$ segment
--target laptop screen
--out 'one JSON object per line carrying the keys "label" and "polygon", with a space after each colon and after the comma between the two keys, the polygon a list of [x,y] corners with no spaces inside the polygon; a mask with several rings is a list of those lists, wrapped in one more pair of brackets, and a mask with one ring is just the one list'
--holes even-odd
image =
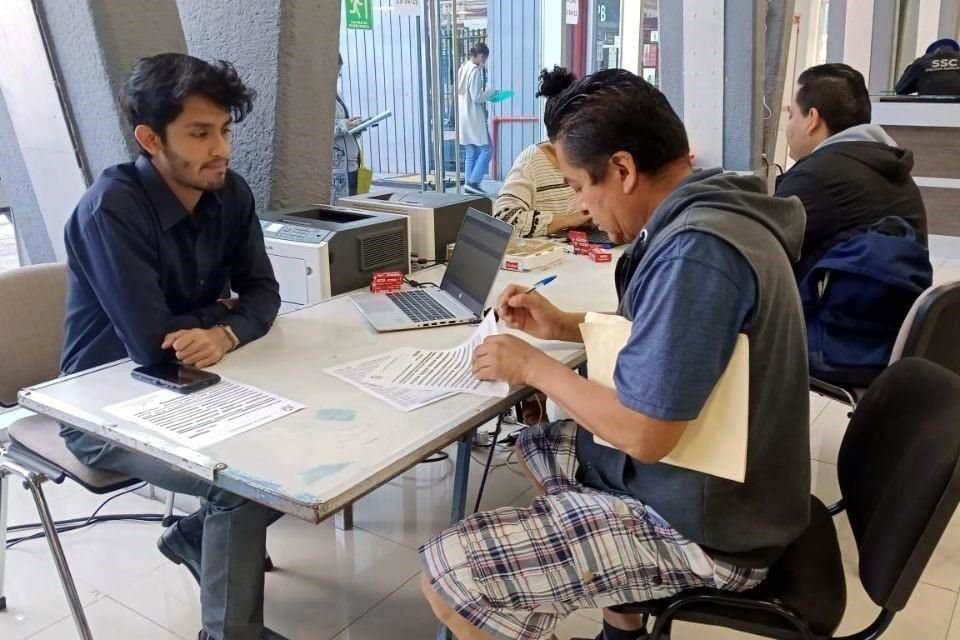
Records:
{"label": "laptop screen", "polygon": [[474,209],[469,208],[461,227],[455,247],[440,287],[458,300],[478,316],[480,316],[495,279],[513,231],[513,226]]}

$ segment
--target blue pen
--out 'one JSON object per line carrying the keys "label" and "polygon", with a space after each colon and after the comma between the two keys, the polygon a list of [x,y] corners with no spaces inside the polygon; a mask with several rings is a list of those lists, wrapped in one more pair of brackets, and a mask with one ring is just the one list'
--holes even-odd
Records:
{"label": "blue pen", "polygon": [[534,291],[538,288],[546,285],[550,283],[556,279],[557,275],[551,275],[542,279],[536,283],[530,288],[524,292],[524,295],[530,293]]}

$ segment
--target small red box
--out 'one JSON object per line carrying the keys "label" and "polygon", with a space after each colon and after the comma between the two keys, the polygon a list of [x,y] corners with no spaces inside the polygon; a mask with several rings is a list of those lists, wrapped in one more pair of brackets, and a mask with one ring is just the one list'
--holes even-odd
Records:
{"label": "small red box", "polygon": [[513,260],[505,260],[503,268],[506,270],[515,271],[520,271],[520,267],[518,262]]}
{"label": "small red box", "polygon": [[597,247],[595,247],[590,250],[589,255],[592,260],[597,263],[603,263],[612,261],[612,254]]}
{"label": "small red box", "polygon": [[371,291],[376,293],[397,291],[402,288],[404,281],[404,275],[397,270],[392,272],[384,272],[374,273],[371,280],[370,287]]}
{"label": "small red box", "polygon": [[574,253],[580,255],[589,253],[591,247],[586,232],[580,231],[568,231],[568,237],[574,249]]}

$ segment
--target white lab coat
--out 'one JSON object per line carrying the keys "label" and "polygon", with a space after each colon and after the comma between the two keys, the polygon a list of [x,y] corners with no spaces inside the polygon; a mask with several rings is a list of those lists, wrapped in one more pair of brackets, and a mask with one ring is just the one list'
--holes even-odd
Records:
{"label": "white lab coat", "polygon": [[487,108],[486,103],[495,91],[483,89],[483,72],[481,67],[468,59],[459,69],[457,81],[459,133],[459,144],[464,145],[484,145],[491,144],[487,127]]}

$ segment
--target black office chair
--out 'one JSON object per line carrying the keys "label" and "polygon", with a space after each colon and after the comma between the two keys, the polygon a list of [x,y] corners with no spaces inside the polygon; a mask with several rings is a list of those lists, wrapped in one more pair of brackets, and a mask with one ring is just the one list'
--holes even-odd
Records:
{"label": "black office chair", "polygon": [[[956,373],[960,373],[960,341],[955,340],[955,332],[960,323],[960,281],[929,288],[915,301],[903,322],[891,354],[890,364],[906,357],[920,357],[942,365]],[[840,373],[830,377],[816,377],[812,375],[810,379],[810,391],[855,408],[866,389],[880,371],[853,371]]]}
{"label": "black office chair", "polygon": [[[842,640],[871,640],[880,637],[898,612],[905,607],[960,500],[960,375],[920,358],[906,358],[890,366],[867,391],[855,413],[842,442],[838,462],[839,484],[859,554],[859,578],[868,596],[881,608],[878,616],[868,627]],[[741,594],[709,589],[684,592],[668,599],[614,607],[617,611],[656,617],[651,640],[667,639],[674,620],[725,627],[771,638],[807,640],[833,639],[846,607],[844,574],[837,536],[831,519],[822,503],[813,497],[810,526],[771,569],[768,578],[756,588]]]}

